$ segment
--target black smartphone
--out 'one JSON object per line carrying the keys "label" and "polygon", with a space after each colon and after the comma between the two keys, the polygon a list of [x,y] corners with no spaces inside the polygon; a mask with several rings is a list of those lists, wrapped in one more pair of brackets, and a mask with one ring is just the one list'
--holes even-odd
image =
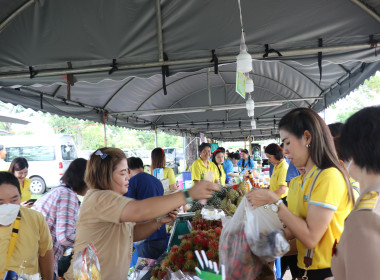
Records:
{"label": "black smartphone", "polygon": [[34,204],[34,202],[38,199],[31,199],[27,201],[27,204]]}

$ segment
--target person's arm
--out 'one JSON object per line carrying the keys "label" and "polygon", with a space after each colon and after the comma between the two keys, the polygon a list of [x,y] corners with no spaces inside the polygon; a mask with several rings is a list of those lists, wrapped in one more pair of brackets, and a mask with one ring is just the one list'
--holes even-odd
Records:
{"label": "person's arm", "polygon": [[288,187],[284,185],[280,185],[278,189],[275,191],[273,192],[276,193],[277,196],[280,197],[285,193],[287,192],[288,188]]}
{"label": "person's arm", "polygon": [[41,276],[43,280],[53,280],[54,276],[54,254],[52,249],[51,249],[47,251],[46,252],[44,256],[39,256],[38,259],[39,267]]}
{"label": "person's arm", "polygon": [[56,210],[57,208],[56,217],[56,237],[59,244],[65,247],[73,247],[75,238],[76,228],[77,213],[79,212],[79,206],[78,199],[75,194],[71,193],[67,193],[61,192],[58,200],[57,201]]}
{"label": "person's arm", "polygon": [[[280,169],[278,173],[277,180],[279,187],[276,191],[274,191],[278,196],[279,197],[280,197],[288,191],[288,187],[287,184],[286,179],[288,168],[288,166],[287,165],[282,165],[284,166]],[[283,163],[285,164],[287,162]],[[283,160],[285,161],[285,159]]]}
{"label": "person's arm", "polygon": [[153,233],[161,228],[161,226],[174,220],[178,213],[177,211],[174,211],[170,212],[168,217],[163,218],[159,221],[153,220],[149,222],[141,224],[136,224],[134,228],[133,236],[133,240],[134,242],[143,240],[147,238],[153,234]]}
{"label": "person's arm", "polygon": [[[293,214],[284,204],[280,204],[278,214],[280,219],[287,227],[291,234],[286,233],[286,237],[289,238],[293,236],[299,240],[306,248],[313,249],[319,242],[325,233],[334,215],[334,210],[316,205],[310,205],[309,207],[307,216],[305,220]],[[248,200],[256,207],[268,204],[275,203],[280,198],[274,192],[263,189],[258,189],[252,191],[246,195]]]}
{"label": "person's arm", "polygon": [[[158,197],[154,197],[142,200],[134,200],[129,202],[124,208],[120,217],[120,222],[139,222],[148,221],[161,216],[165,215],[174,210],[187,203],[185,196],[183,192],[178,192],[172,194]],[[206,199],[211,198],[214,191],[219,191],[220,189],[218,186],[210,182],[204,181],[195,184],[192,188],[188,190],[190,197],[195,200]]]}

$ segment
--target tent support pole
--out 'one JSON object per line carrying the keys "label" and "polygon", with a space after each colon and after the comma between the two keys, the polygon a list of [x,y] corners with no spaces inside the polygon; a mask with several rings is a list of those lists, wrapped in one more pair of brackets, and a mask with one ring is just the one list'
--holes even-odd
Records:
{"label": "tent support pole", "polygon": [[20,14],[22,12],[26,9],[32,4],[36,1],[34,0],[30,0],[24,4],[15,11],[8,17],[2,22],[0,24],[0,32],[5,28],[7,24]]}
{"label": "tent support pole", "polygon": [[362,9],[367,13],[377,20],[379,23],[380,21],[380,16],[372,10],[367,6],[360,1],[358,0],[351,0],[351,1]]}
{"label": "tent support pole", "polygon": [[158,139],[157,126],[155,126],[154,137],[155,135],[155,148],[159,147],[158,146]]}
{"label": "tent support pole", "polygon": [[156,9],[156,13],[157,31],[158,48],[159,58],[159,62],[163,62],[164,61],[163,48],[162,28],[162,20],[161,11],[160,0],[156,0],[155,3]]}
{"label": "tent support pole", "polygon": [[[287,50],[281,51],[282,58],[289,56],[291,57],[296,56],[314,54],[320,52],[328,53],[329,52],[348,52],[368,49],[372,46],[368,44],[362,44],[343,46],[337,46],[294,50],[286,51]],[[117,69],[121,70],[134,69],[177,65],[200,64],[210,64],[210,57],[205,58],[187,59],[186,60],[164,61],[119,65]],[[97,66],[73,69],[42,70],[35,66],[35,70],[38,70],[38,75],[35,77],[41,77],[54,76],[66,74],[82,74],[100,72],[108,72],[110,68],[108,64],[103,66]],[[9,79],[26,78],[30,78],[29,70],[24,72],[22,72],[11,74],[0,73],[0,80]],[[222,57],[218,57],[220,63],[230,63],[236,61],[236,56],[226,56]],[[252,54],[252,58],[262,60],[262,52]],[[274,57],[269,57],[265,59],[270,59]]]}
{"label": "tent support pole", "polygon": [[107,147],[107,143],[106,128],[106,124],[104,121],[103,125],[104,133],[104,147]]}

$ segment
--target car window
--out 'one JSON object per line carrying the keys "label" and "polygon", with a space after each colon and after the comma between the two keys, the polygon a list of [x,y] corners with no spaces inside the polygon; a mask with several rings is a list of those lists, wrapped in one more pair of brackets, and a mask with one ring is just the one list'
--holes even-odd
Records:
{"label": "car window", "polygon": [[77,153],[74,145],[61,145],[61,149],[62,157],[63,160],[73,160],[77,158]]}

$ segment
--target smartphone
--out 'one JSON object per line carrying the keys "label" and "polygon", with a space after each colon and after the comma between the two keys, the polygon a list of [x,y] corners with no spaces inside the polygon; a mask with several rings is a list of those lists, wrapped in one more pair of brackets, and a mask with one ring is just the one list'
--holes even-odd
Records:
{"label": "smartphone", "polygon": [[34,202],[38,199],[31,199],[27,201],[27,204],[34,204]]}

